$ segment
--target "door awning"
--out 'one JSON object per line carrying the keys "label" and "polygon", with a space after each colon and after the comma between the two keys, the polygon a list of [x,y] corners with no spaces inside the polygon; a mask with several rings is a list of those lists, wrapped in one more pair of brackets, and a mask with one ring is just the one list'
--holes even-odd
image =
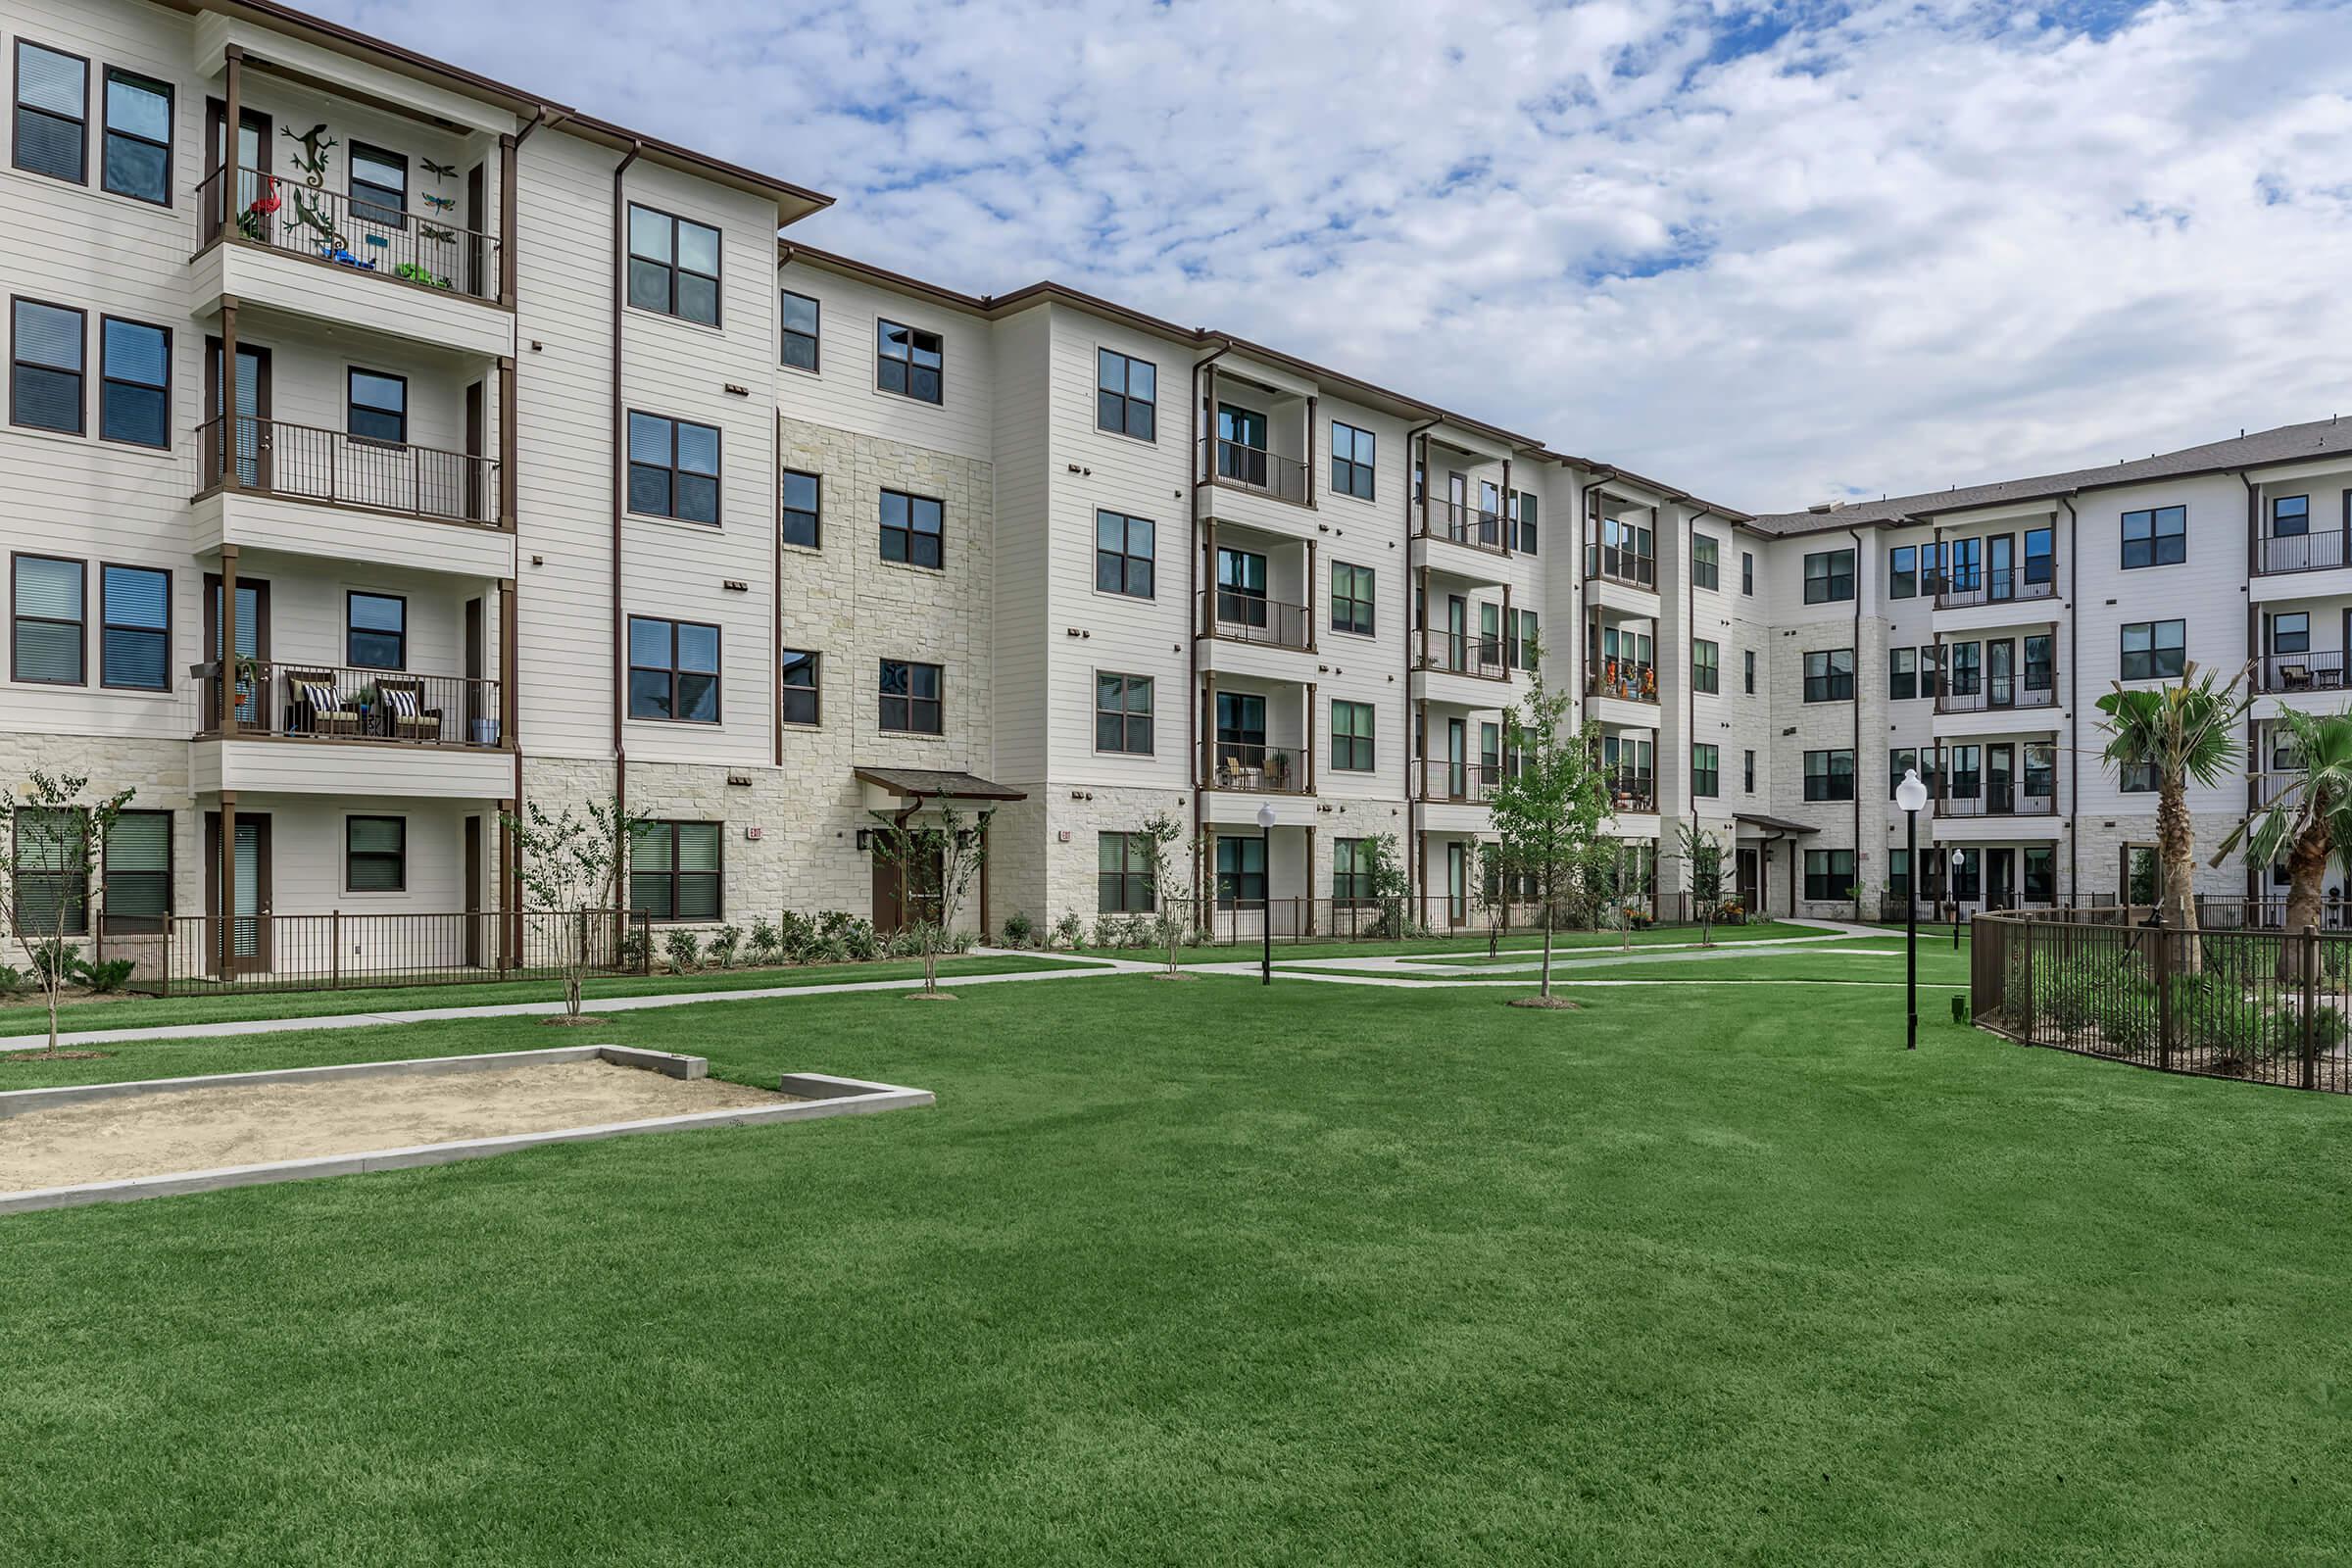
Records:
{"label": "door awning", "polygon": [[1007,802],[1026,800],[1025,792],[992,782],[965,771],[892,767],[855,767],[853,776],[859,782],[898,800],[918,802],[939,799]]}
{"label": "door awning", "polygon": [[1761,831],[1791,836],[1809,835],[1821,831],[1817,827],[1760,813],[1735,813],[1734,821],[1740,826],[1755,828]]}

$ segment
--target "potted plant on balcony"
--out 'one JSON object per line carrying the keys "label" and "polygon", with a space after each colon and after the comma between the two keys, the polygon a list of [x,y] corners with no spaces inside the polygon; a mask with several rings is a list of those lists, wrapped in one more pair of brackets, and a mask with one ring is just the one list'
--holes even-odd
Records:
{"label": "potted plant on balcony", "polygon": [[1291,771],[1291,758],[1287,752],[1270,751],[1265,758],[1265,782],[1269,789],[1279,791],[1287,789]]}

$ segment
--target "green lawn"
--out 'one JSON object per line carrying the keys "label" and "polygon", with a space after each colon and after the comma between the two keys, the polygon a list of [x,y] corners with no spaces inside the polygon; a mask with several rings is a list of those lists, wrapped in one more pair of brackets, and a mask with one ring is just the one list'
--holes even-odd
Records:
{"label": "green lawn", "polygon": [[[553,980],[430,985],[397,988],[153,998],[132,996],[76,1003],[59,1009],[60,1032],[276,1018],[322,1016],[562,1000],[561,982]],[[591,979],[584,988],[584,999],[775,988],[920,978],[921,961],[901,959],[859,963]],[[983,956],[940,959],[942,976],[1026,972],[1065,965],[1067,958]],[[0,1007],[0,1038],[46,1034],[47,1015],[36,997]]]}
{"label": "green lawn", "polygon": [[[2352,1534],[2352,1349],[2333,1315],[2352,1247],[2352,1103],[2025,1050],[1930,1018],[1912,1054],[1887,992],[1650,986],[1590,993],[1570,1015],[1505,1008],[1503,994],[1135,977],[972,988],[955,1004],[859,996],[685,1007],[618,1016],[598,1038],[707,1054],[733,1078],[809,1067],[936,1089],[933,1110],[540,1150],[495,1161],[0,1219],[10,1375],[0,1381],[0,1562],[946,1563],[2257,1564],[2341,1560]],[[9,1085],[543,1045],[553,1032],[516,1019],[125,1049],[100,1061],[6,1066]]]}
{"label": "green lawn", "polygon": [[[1410,955],[1486,955],[1488,940],[1483,933],[1475,937],[1431,936],[1392,941],[1275,941],[1275,957],[1385,956]],[[1806,935],[1828,935],[1814,928],[1759,920],[1745,925],[1715,927],[1718,944],[1778,940]],[[1260,949],[1244,942],[1239,945],[1181,949],[1181,961],[1187,965],[1254,959]],[[1625,942],[1624,934],[1614,931],[1558,931],[1553,938],[1555,950],[1613,947]],[[1654,927],[1631,934],[1634,947],[1699,942],[1697,927]],[[1164,950],[1083,946],[1072,951],[1082,955],[1150,960],[1156,955],[1164,961]],[[1513,932],[1500,939],[1498,952],[1541,952],[1543,933]]]}

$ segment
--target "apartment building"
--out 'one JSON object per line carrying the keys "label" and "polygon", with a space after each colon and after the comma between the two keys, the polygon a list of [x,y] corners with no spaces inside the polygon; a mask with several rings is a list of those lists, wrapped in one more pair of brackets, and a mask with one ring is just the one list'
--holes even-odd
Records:
{"label": "apartment building", "polygon": [[[1911,875],[1878,771],[1916,758],[1939,784],[1921,888],[1977,902],[2115,890],[2152,831],[2148,802],[2084,760],[2084,709],[2109,680],[2253,658],[2268,706],[2327,704],[2352,640],[2352,431],[2304,425],[2138,464],[1860,506],[1756,516],[1237,335],[1179,325],[1051,282],[975,298],[800,243],[793,227],[827,198],[261,1],[42,0],[13,13],[6,238],[12,394],[0,458],[25,503],[10,535],[11,650],[0,757],[12,780],[43,765],[139,792],[105,866],[108,937],[170,936],[176,964],[307,973],[395,945],[411,965],[497,966],[519,943],[517,872],[501,812],[620,797],[655,823],[636,848],[628,898],[656,920],[704,927],[794,907],[909,917],[898,876],[870,853],[874,812],[991,811],[977,924],[1136,911],[1143,823],[1173,816],[1201,893],[1298,929],[1366,889],[1372,843],[1390,840],[1434,925],[1470,919],[1472,856],[1535,663],[1597,728],[1633,886],[1680,892],[1679,826],[1695,820],[1730,845],[1748,907],[1837,913]],[[2201,827],[2227,821],[2259,783],[2200,797]]]}

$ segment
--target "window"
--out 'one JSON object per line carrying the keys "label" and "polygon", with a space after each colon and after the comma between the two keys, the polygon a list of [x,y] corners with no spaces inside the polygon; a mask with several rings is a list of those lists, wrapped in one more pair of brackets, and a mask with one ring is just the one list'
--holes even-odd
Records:
{"label": "window", "polygon": [[[632,307],[711,326],[720,323],[720,234],[717,229],[633,203],[628,209],[628,302]],[[811,311],[810,337],[814,324]]]}
{"label": "window", "polygon": [[884,489],[880,497],[880,559],[934,569],[944,568],[944,503],[939,500]]}
{"label": "window", "polygon": [[1261,837],[1220,837],[1216,841],[1217,896],[1221,906],[1232,907],[1238,905],[1262,905],[1266,894],[1265,840]]}
{"label": "window", "polygon": [[351,816],[346,817],[346,844],[345,892],[403,892],[405,883],[406,819],[402,816]]}
{"label": "window", "polygon": [[1099,911],[1104,913],[1149,913],[1154,910],[1152,864],[1152,838],[1147,833],[1102,832],[1098,835]]}
{"label": "window", "polygon": [[87,867],[79,853],[84,815],[79,809],[48,810],[26,807],[14,811],[14,919],[17,932],[60,933],[70,938],[89,934]]}
{"label": "window", "polygon": [[2053,744],[2029,742],[2023,748],[2024,795],[2030,799],[2049,799],[2055,796],[2056,749]]}
{"label": "window", "polygon": [[2123,624],[2121,631],[2122,661],[2121,676],[2125,681],[2179,677],[2185,667],[2185,621],[2180,619]]}
{"label": "window", "polygon": [[2050,904],[2055,902],[2055,866],[2054,848],[2046,846],[2026,846],[2023,851],[2023,897],[2029,904]]}
{"label": "window", "polygon": [[1152,363],[1104,349],[1098,349],[1098,428],[1149,441],[1155,441],[1155,368]]}
{"label": "window", "polygon": [[1853,697],[1853,649],[1809,652],[1804,656],[1803,702],[1808,703],[1850,701]]}
{"label": "window", "polygon": [[2279,612],[2271,616],[2271,651],[2275,654],[2302,654],[2308,652],[2310,645],[2310,616],[2307,612]]}
{"label": "window", "polygon": [[1754,557],[1752,553],[1743,551],[1741,555],[1741,591],[1743,595],[1754,596]]}
{"label": "window", "polygon": [[1804,753],[1804,800],[1808,802],[1850,801],[1854,799],[1854,752],[1850,749],[1810,751]]}
{"label": "window", "polygon": [[780,521],[781,539],[784,544],[810,549],[821,548],[821,483],[819,475],[794,470],[785,470],[782,476]]}
{"label": "window", "polygon": [[162,934],[170,911],[172,854],[172,814],[167,810],[126,810],[118,815],[106,837],[102,864],[106,934]]}
{"label": "window", "polygon": [[1110,673],[1097,673],[1096,745],[1099,752],[1149,755],[1154,752],[1153,719],[1153,683],[1151,677]]}
{"label": "window", "polygon": [[101,319],[101,388],[100,432],[101,439],[169,450],[171,333],[165,328],[103,316]]}
{"label": "window", "polygon": [[110,192],[165,206],[171,205],[170,171],[173,94],[171,86],[111,67],[104,74],[104,134],[102,148],[102,187]]}
{"label": "window", "polygon": [[780,293],[780,314],[782,333],[781,362],[785,367],[813,371],[819,370],[819,339],[820,306],[814,299],[787,290]]}
{"label": "window", "polygon": [[1906,599],[1916,597],[1918,592],[1917,557],[1918,549],[1913,545],[1892,548],[1889,555],[1889,581],[1888,598],[1893,599]]}
{"label": "window", "polygon": [[407,226],[408,160],[405,155],[393,153],[354,141],[350,150],[349,187],[350,215],[360,221],[397,228]]}
{"label": "window", "polygon": [[19,298],[13,307],[11,418],[13,424],[78,435],[83,433],[84,312]]}
{"label": "window", "polygon": [[1757,682],[1757,654],[1752,650],[1744,650],[1742,655],[1743,676],[1743,690],[1745,695],[1752,695],[1756,692]]}
{"label": "window", "polygon": [[1807,850],[1805,854],[1805,897],[1808,902],[1838,902],[1847,900],[1855,886],[1855,853],[1851,850]]}
{"label": "window", "polygon": [[1756,755],[1753,750],[1745,750],[1742,755],[1743,776],[1743,792],[1752,795],[1755,791],[1755,760]]}
{"label": "window", "polygon": [[1518,634],[1515,640],[1515,667],[1531,671],[1535,670],[1541,646],[1539,616],[1533,611],[1514,611],[1518,625]]}
{"label": "window", "polygon": [[1539,554],[1539,498],[1532,492],[1514,492],[1515,508],[1515,536],[1510,542],[1512,548],[1529,555]]}
{"label": "window", "polygon": [[1332,896],[1335,902],[1363,903],[1371,901],[1375,895],[1374,876],[1375,852],[1370,841],[1359,838],[1334,838]]}
{"label": "window", "polygon": [[85,566],[78,561],[21,555],[14,558],[12,679],[22,682],[68,685],[84,685]]}
{"label": "window", "polygon": [[75,183],[86,183],[86,136],[88,67],[85,60],[20,38],[16,55],[14,165],[19,170]]}
{"label": "window", "polygon": [[1924,699],[1933,699],[1936,694],[1938,658],[1936,646],[1929,645],[1918,649],[1917,666],[1919,675],[1918,696]]}
{"label": "window", "polygon": [[1152,521],[1109,512],[1097,511],[1096,584],[1098,591],[1146,599],[1155,598],[1155,526]]}
{"label": "window", "polygon": [[2158,787],[2157,769],[2153,762],[2119,764],[2119,790],[2123,793],[2155,793]]}
{"label": "window", "polygon": [[638,824],[632,834],[630,849],[630,908],[657,921],[716,921],[722,916],[721,884],[722,856],[721,823],[697,821],[659,821]]}
{"label": "window", "polygon": [[1692,792],[1694,797],[1711,799],[1719,796],[1720,748],[1712,744],[1694,744],[1691,749],[1692,762]]}
{"label": "window", "polygon": [[1980,798],[1983,787],[1983,749],[1974,745],[1953,745],[1942,750],[1942,758],[1948,767],[1948,781],[1945,791],[1946,799],[1973,800]]}
{"label": "window", "polygon": [[2292,537],[2306,535],[2309,525],[2309,499],[2307,495],[2275,498],[2272,504],[2272,533],[2274,537]]}
{"label": "window", "polygon": [[721,714],[720,635],[718,626],[652,617],[631,616],[628,620],[629,663],[628,716],[635,719],[717,724]]}
{"label": "window", "polygon": [[1855,595],[1855,551],[1848,549],[1809,554],[1803,559],[1804,578],[1803,603],[1810,604],[1852,600]]}
{"label": "window", "polygon": [[1332,487],[1335,492],[1369,501],[1375,499],[1375,437],[1373,433],[1334,419],[1331,426],[1332,446]]}
{"label": "window", "polygon": [[347,632],[346,664],[357,667],[398,670],[406,668],[405,598],[353,591],[347,595]]}
{"label": "window", "polygon": [[883,319],[878,321],[877,388],[936,405],[943,403],[943,353],[941,336]]}
{"label": "window", "polygon": [[1886,892],[1889,897],[1904,898],[1910,895],[1910,854],[1904,850],[1889,850],[1888,855],[1889,868]]}
{"label": "window", "polygon": [[2129,512],[2122,514],[2122,568],[2129,569],[2182,563],[2185,559],[2185,507],[2177,506]]}
{"label": "window", "polygon": [[1375,632],[1375,569],[1336,562],[1332,569],[1332,629],[1369,636]]}
{"label": "window", "polygon": [[1332,704],[1332,765],[1336,770],[1369,771],[1374,768],[1375,710],[1372,704],[1334,700]]}
{"label": "window", "polygon": [[820,722],[821,701],[820,677],[821,656],[815,652],[786,649],[780,653],[779,683],[779,721],[788,724],[813,726]]}
{"label": "window", "polygon": [[1949,644],[1944,656],[1949,672],[1948,690],[1955,695],[1974,695],[1982,690],[1982,646],[1977,641]]}
{"label": "window", "polygon": [[628,510],[635,514],[713,525],[719,522],[720,433],[715,427],[631,411],[628,420]]}
{"label": "window", "polygon": [[879,662],[879,728],[885,732],[944,735],[943,665],[885,660]]}
{"label": "window", "polygon": [[101,686],[110,688],[159,691],[169,689],[171,573],[158,569],[103,564],[101,568]]}
{"label": "window", "polygon": [[1894,799],[1894,791],[1901,783],[1907,770],[1917,769],[1933,794],[1934,765],[1932,750],[1928,755],[1928,760],[1923,764],[1921,751],[1916,748],[1894,748],[1889,750],[1889,800]]}
{"label": "window", "polygon": [[2049,634],[2034,634],[2024,638],[2024,685],[2028,691],[2046,691],[2052,689],[2054,682],[2054,640]]}
{"label": "window", "polygon": [[347,377],[347,430],[354,438],[393,445],[407,445],[407,379],[403,376],[351,368]]}
{"label": "window", "polygon": [[1888,649],[1888,672],[1887,695],[1890,701],[1912,700],[1919,696],[1916,650],[1909,647],[1897,647]]}
{"label": "window", "polygon": [[2027,530],[2024,537],[2024,582],[2030,585],[2054,583],[2054,534],[2052,529],[2044,527]]}
{"label": "window", "polygon": [[1692,669],[1693,687],[1698,693],[1719,694],[1719,648],[1716,642],[1705,640],[1694,640],[1692,648]]}
{"label": "window", "polygon": [[1708,535],[1695,535],[1692,540],[1692,582],[1696,587],[1714,590],[1719,587],[1719,541]]}

